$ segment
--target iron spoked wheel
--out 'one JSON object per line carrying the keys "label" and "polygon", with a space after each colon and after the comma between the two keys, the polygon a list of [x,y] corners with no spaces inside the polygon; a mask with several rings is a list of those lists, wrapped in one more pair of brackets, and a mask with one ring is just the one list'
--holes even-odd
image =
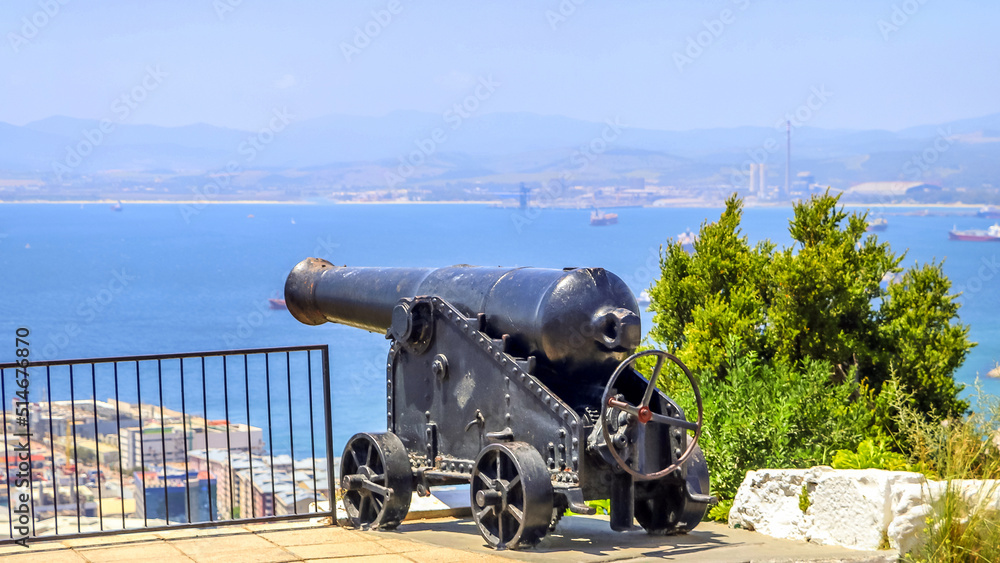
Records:
{"label": "iron spoked wheel", "polygon": [[[608,447],[608,451],[621,468],[638,480],[656,480],[669,474],[681,467],[692,455],[702,431],[703,413],[703,406],[699,388],[693,374],[679,359],[668,353],[658,350],[646,350],[632,355],[619,365],[606,385],[602,399],[601,426],[603,437]],[[669,361],[681,369],[693,389],[697,408],[697,422],[653,412],[650,406],[664,362]],[[650,472],[643,447],[645,428],[648,423],[653,423],[693,431],[685,451],[678,456],[670,466]],[[619,377],[634,365],[636,361],[645,356],[655,356],[657,360],[651,376],[647,382],[642,398],[634,405],[615,395],[614,391]],[[619,413],[627,413],[628,426],[634,436],[633,442],[637,451],[631,456],[631,465],[617,449],[609,430],[612,415]]]}
{"label": "iron spoked wheel", "polygon": [[407,513],[412,495],[413,481],[408,455],[400,439],[394,433],[358,433],[350,439],[343,453],[340,470],[343,501],[347,516],[355,527],[363,529],[391,529],[396,527]]}
{"label": "iron spoked wheel", "polygon": [[477,458],[472,476],[470,491],[473,517],[484,539],[493,547],[499,549],[514,549],[533,546],[548,532],[553,512],[553,490],[548,470],[540,454],[531,446],[523,442],[494,443],[483,449]]}

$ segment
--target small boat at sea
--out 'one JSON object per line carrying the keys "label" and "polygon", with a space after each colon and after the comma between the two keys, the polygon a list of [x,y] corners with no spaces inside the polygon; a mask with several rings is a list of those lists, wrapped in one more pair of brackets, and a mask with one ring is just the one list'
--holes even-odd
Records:
{"label": "small boat at sea", "polygon": [[284,299],[276,298],[269,298],[269,303],[270,309],[277,310],[287,310],[287,306]]}
{"label": "small boat at sea", "polygon": [[111,210],[116,211],[122,211],[123,207],[121,201],[119,200],[114,204],[110,206]]}
{"label": "small boat at sea", "polygon": [[995,224],[984,230],[980,229],[962,230],[955,228],[949,232],[949,239],[963,241],[1000,241],[1000,224]]}
{"label": "small boat at sea", "polygon": [[867,232],[881,232],[887,230],[888,222],[885,218],[880,217],[867,222]]}
{"label": "small boat at sea", "polygon": [[1000,218],[1000,207],[995,206],[991,205],[985,205],[978,210],[976,214],[978,217],[987,218],[992,218],[996,219]]}
{"label": "small boat at sea", "polygon": [[614,213],[603,213],[599,210],[595,208],[592,212],[590,218],[590,222],[591,226],[603,226],[617,224],[618,222],[618,215]]}

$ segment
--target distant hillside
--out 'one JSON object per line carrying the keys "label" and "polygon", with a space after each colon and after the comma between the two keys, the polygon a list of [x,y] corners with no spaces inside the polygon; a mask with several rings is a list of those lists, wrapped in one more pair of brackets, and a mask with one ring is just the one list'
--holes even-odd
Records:
{"label": "distant hillside", "polygon": [[[0,176],[43,179],[49,185],[91,183],[102,177],[154,176],[169,183],[196,182],[235,163],[241,171],[260,170],[267,173],[255,175],[275,185],[303,185],[313,182],[361,187],[386,187],[393,175],[405,186],[481,181],[503,183],[546,180],[563,174],[581,181],[617,180],[635,174],[664,185],[696,186],[746,183],[740,173],[753,159],[767,162],[769,183],[784,183],[784,130],[761,127],[668,131],[645,129],[639,123],[614,125],[526,113],[493,113],[461,119],[454,116],[400,110],[378,118],[336,115],[278,124],[280,131],[249,132],[198,124],[176,128],[115,123],[112,131],[103,134],[97,121],[57,116],[19,126],[0,123]],[[921,180],[949,187],[981,188],[1000,179],[1000,114],[936,125],[914,127],[897,132],[800,128],[793,130],[793,170],[812,172],[817,182],[845,188],[857,182],[884,180]]]}

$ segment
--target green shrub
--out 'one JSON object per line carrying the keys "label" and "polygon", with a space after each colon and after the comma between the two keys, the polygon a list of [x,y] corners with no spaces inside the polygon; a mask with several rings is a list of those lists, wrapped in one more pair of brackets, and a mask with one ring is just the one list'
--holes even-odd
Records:
{"label": "green shrub", "polygon": [[724,499],[726,500],[721,500],[715,505],[711,507],[707,514],[707,519],[719,522],[727,523],[728,521],[729,513],[733,504],[733,499]]}
{"label": "green shrub", "polygon": [[844,450],[837,450],[831,465],[834,469],[864,469],[871,468],[895,471],[911,471],[910,466],[905,455],[890,450],[882,440],[876,444],[874,440],[869,438],[859,444],[856,451]]}
{"label": "green shrub", "polygon": [[804,513],[806,513],[811,505],[811,502],[807,485],[803,485],[799,497],[799,509]]}
{"label": "green shrub", "polygon": [[[828,192],[796,204],[788,229],[794,244],[781,250],[768,240],[751,246],[741,231],[742,200],[730,196],[718,221],[702,225],[693,255],[674,242],[661,249],[661,278],[649,289],[655,325],[650,333],[651,344],[675,354],[697,375],[705,407],[702,447],[710,469],[712,493],[731,500],[748,470],[770,467],[795,468],[832,463],[841,450],[839,463],[904,467],[908,460],[889,454],[941,449],[933,433],[918,436],[906,430],[916,422],[930,427],[967,413],[969,404],[958,396],[962,389],[952,376],[972,346],[967,327],[958,323],[958,304],[939,263],[901,269],[902,258],[866,230],[866,215],[846,212]],[[663,389],[691,414],[694,404],[692,394],[676,376]],[[909,467],[929,473],[937,470],[933,463],[914,458]],[[902,273],[897,283],[883,284],[884,275]]]}
{"label": "green shrub", "polygon": [[[944,494],[933,502],[924,533],[925,540],[921,548],[907,555],[905,560],[916,562],[956,561],[961,562],[1000,562],[1000,514],[989,500],[1000,494],[997,484],[1000,477],[1000,452],[996,441],[1000,435],[1000,398],[978,392],[979,406],[976,412],[964,419],[932,424],[922,420],[918,413],[905,406],[900,409],[900,419],[914,424],[901,426],[907,434],[905,439],[916,446],[913,452],[914,461],[931,468],[949,483]],[[961,479],[985,480],[970,496],[965,495],[954,481]]]}
{"label": "green shrub", "polygon": [[952,377],[971,347],[967,327],[957,323],[958,304],[939,263],[906,269],[898,283],[882,284],[883,276],[902,272],[902,257],[867,232],[865,216],[843,211],[836,198],[827,193],[796,204],[788,229],[794,244],[779,250],[770,241],[751,246],[741,231],[742,201],[733,195],[717,222],[702,224],[693,256],[673,242],[661,251],[661,278],[649,289],[655,325],[649,335],[655,344],[680,357],[692,370],[725,379],[732,361],[729,343],[735,340],[741,353],[754,352],[763,364],[805,367],[804,362],[825,361],[838,383],[853,378],[877,393],[891,380],[912,396],[913,406],[927,418],[936,420],[965,414],[969,404],[958,397],[962,389]]}
{"label": "green shrub", "polygon": [[[895,388],[889,384],[878,397],[857,383],[833,384],[829,365],[822,362],[806,362],[802,368],[796,369],[780,364],[772,366],[759,361],[753,352],[739,352],[737,341],[731,340],[727,356],[732,362],[726,367],[728,378],[701,377],[701,392],[704,403],[704,428],[700,443],[709,466],[712,492],[725,500],[733,498],[747,471],[768,467],[796,468],[830,464],[837,449],[853,449],[867,437],[877,433],[883,419],[889,416],[889,401]],[[668,381],[678,383],[665,390],[690,414],[695,412],[693,393],[675,377]]]}

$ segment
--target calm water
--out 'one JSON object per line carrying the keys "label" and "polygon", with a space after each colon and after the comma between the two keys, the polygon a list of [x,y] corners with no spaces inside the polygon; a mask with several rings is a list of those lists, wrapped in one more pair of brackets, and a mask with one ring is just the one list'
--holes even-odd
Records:
{"label": "calm water", "polygon": [[[212,205],[187,218],[175,205],[128,205],[120,214],[96,205],[0,205],[0,362],[13,359],[15,328],[26,325],[32,331],[32,357],[37,360],[329,343],[334,392],[335,452],[355,431],[384,429],[384,360],[388,348],[383,336],[336,325],[313,327],[300,324],[284,311],[269,311],[266,298],[279,296],[289,269],[306,256],[320,256],[338,264],[358,266],[441,266],[462,263],[485,265],[554,267],[603,266],[620,275],[638,293],[654,281],[659,245],[686,229],[696,230],[703,221],[717,219],[720,209],[621,209],[619,225],[597,228],[588,226],[589,210],[543,210],[526,217],[515,211],[460,205]],[[945,272],[965,291],[961,316],[978,344],[956,376],[966,384],[989,371],[1000,356],[1000,288],[1000,244],[949,242],[946,233],[955,223],[961,228],[985,228],[992,221],[970,217],[891,217],[889,230],[878,235],[899,251],[908,250],[904,264],[945,259]],[[746,210],[743,229],[752,241],[768,238],[785,245],[791,208]],[[296,409],[295,457],[307,457],[297,432],[309,424]],[[180,408],[179,395],[170,384],[163,393],[169,407]],[[68,398],[68,384],[53,383],[53,399]],[[999,380],[983,379],[988,392],[1000,394]],[[277,451],[288,451],[287,435],[273,439]],[[287,416],[287,403],[273,405],[275,418]],[[249,384],[256,398],[263,384],[256,376]],[[98,383],[98,400],[111,396],[110,389]],[[92,394],[89,386],[75,388],[78,397]],[[246,413],[237,406],[231,414],[237,420]],[[221,390],[209,389],[210,402]],[[644,328],[649,329],[650,314],[644,315]],[[33,386],[33,401],[43,390]]]}

